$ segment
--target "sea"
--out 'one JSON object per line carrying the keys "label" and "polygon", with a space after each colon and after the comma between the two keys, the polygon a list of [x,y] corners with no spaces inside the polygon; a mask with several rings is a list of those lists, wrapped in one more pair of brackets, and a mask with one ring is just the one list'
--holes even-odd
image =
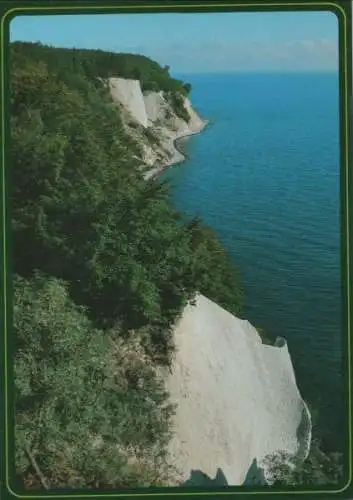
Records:
{"label": "sea", "polygon": [[340,125],[339,77],[337,73],[239,73],[187,74],[177,76],[192,84],[191,101],[201,116],[211,122],[202,133],[178,144],[187,152],[187,161],[168,169],[161,178],[169,182],[171,196],[176,208],[188,217],[199,216],[214,229],[239,271],[245,295],[244,317],[271,337],[282,336],[287,339],[300,392],[311,408],[315,432],[331,449],[341,449],[348,423],[344,387],[344,344],[347,332],[343,331],[341,278]]}

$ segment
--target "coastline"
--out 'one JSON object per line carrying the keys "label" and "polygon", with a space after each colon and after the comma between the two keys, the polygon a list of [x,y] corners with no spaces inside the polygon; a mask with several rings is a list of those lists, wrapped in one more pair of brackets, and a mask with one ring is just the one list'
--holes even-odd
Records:
{"label": "coastline", "polygon": [[184,132],[181,134],[176,134],[170,138],[170,144],[169,149],[172,154],[171,158],[166,162],[160,165],[156,161],[156,164],[149,169],[144,175],[144,180],[154,180],[165,171],[165,170],[174,165],[180,164],[184,162],[188,159],[187,155],[181,151],[178,147],[178,141],[199,134],[205,130],[209,126],[210,122],[209,120],[202,120],[202,125],[195,130],[191,130],[186,133]]}

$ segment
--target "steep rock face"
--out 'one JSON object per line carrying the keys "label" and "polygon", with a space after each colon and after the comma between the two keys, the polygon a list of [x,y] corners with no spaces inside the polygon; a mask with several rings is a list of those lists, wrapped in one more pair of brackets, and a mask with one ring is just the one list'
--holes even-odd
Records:
{"label": "steep rock face", "polygon": [[189,114],[190,118],[190,122],[189,127],[190,125],[191,129],[196,131],[196,132],[200,131],[204,128],[205,124],[205,123],[195,111],[189,99],[185,97],[184,104],[184,105]]}
{"label": "steep rock face", "polygon": [[145,106],[140,84],[138,80],[119,78],[110,78],[109,81],[110,91],[114,100],[119,101],[130,114],[132,119],[144,127],[148,127],[148,119]]}
{"label": "steep rock face", "polygon": [[144,94],[145,107],[149,122],[153,126],[163,126],[171,132],[176,132],[181,136],[189,135],[200,132],[204,128],[206,123],[199,116],[193,108],[189,99],[185,97],[183,99],[185,108],[190,116],[190,120],[187,122],[178,116],[176,114],[164,96],[162,92],[149,92]]}
{"label": "steep rock face", "polygon": [[169,108],[165,99],[162,91],[158,92],[154,92],[150,91],[145,93],[143,97],[148,118],[150,124],[155,124],[159,120],[163,121],[167,120],[167,116]]}
{"label": "steep rock face", "polygon": [[235,317],[202,295],[197,295],[196,306],[188,305],[174,331],[176,353],[171,372],[167,379],[167,388],[170,392],[172,402],[177,404],[174,426],[175,435],[170,444],[170,461],[181,473],[180,479],[187,479],[193,469],[199,470],[211,477],[215,476],[218,468],[222,470],[229,485],[238,485],[243,483],[254,460],[267,471],[263,458],[280,451],[305,458],[310,448],[311,432],[311,421],[310,414],[297,388],[295,375],[285,339],[278,339],[275,347],[262,344],[259,334],[249,322]]}

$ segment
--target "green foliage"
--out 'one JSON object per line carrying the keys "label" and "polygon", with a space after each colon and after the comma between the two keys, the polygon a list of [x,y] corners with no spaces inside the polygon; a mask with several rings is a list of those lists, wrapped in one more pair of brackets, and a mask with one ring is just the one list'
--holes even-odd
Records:
{"label": "green foliage", "polygon": [[161,140],[158,134],[149,127],[147,128],[143,128],[143,133],[146,138],[151,145],[161,145]]}
{"label": "green foliage", "polygon": [[273,346],[275,342],[272,338],[271,339],[267,332],[265,332],[263,328],[256,327],[256,329],[260,336],[263,344]]}
{"label": "green foliage", "polygon": [[210,230],[202,229],[200,224],[186,224],[170,204],[167,186],[141,180],[134,157],[138,146],[124,130],[117,109],[109,106],[109,96],[102,89],[97,90],[79,76],[80,90],[62,81],[63,70],[57,62],[58,74],[51,73],[43,61],[27,61],[14,58],[12,73],[12,171],[14,188],[12,193],[13,213],[13,251],[15,272],[26,277],[38,269],[69,282],[72,295],[76,301],[88,307],[92,318],[101,326],[109,326],[119,319],[127,329],[152,324],[167,330],[195,291],[200,290],[232,311],[239,311],[239,286],[225,253]]}
{"label": "green foliage", "polygon": [[319,439],[314,439],[311,445],[311,449],[308,458],[304,461],[297,462],[283,453],[279,453],[275,456],[269,457],[267,462],[270,466],[270,473],[274,480],[274,485],[285,486],[306,486],[310,485],[317,486],[339,485],[342,482],[344,469],[343,464],[343,455],[339,452],[324,452]]}
{"label": "green foliage", "polygon": [[230,312],[236,315],[241,315],[243,304],[243,292],[239,285],[240,279],[237,271],[235,267],[231,262],[229,257],[225,249],[219,241],[215,232],[210,228],[204,225],[200,219],[196,218],[187,223],[188,231],[191,237],[192,261],[192,268],[189,276],[190,284],[193,283],[196,289],[211,299]]}
{"label": "green foliage", "polygon": [[87,318],[83,309],[74,305],[70,299],[65,284],[53,278],[37,275],[29,281],[16,277],[14,281],[14,335],[16,343],[15,371],[16,439],[16,471],[25,477],[30,474],[31,466],[24,450],[27,446],[34,456],[43,474],[52,487],[111,487],[147,485],[166,479],[159,476],[168,472],[162,467],[165,445],[169,438],[168,423],[173,409],[167,402],[167,395],[137,337],[122,342],[117,331],[104,332],[96,330]]}
{"label": "green foliage", "polygon": [[166,100],[167,100],[174,111],[175,111],[176,115],[187,122],[189,122],[190,118],[190,116],[187,110],[184,105],[184,102],[183,93],[179,92],[170,92],[170,91],[165,93]]}
{"label": "green foliage", "polygon": [[[177,115],[188,122],[189,115],[183,104],[183,96],[187,96],[191,90],[191,85],[171,77],[169,73],[169,66],[161,67],[158,63],[143,55],[108,52],[100,50],[67,48],[55,48],[39,43],[13,42],[11,46],[11,57],[19,67],[29,61],[35,62],[39,60],[47,67],[48,72],[57,74],[63,82],[86,96],[89,87],[102,90],[104,80],[110,77],[118,77],[130,79],[139,79],[143,91],[164,91]],[[52,56],[55,50],[55,57]]]}
{"label": "green foliage", "polygon": [[150,90],[157,91],[174,92],[186,95],[191,91],[191,85],[171,77],[169,73],[170,66],[162,67],[157,63],[144,55],[108,52],[102,50],[57,48],[55,53],[57,57],[53,58],[53,48],[39,43],[34,43],[13,42],[12,47],[12,52],[19,62],[29,59],[40,60],[46,63],[50,71],[56,71],[60,66],[60,74],[66,79],[73,75],[81,74],[96,86],[98,85],[97,77],[104,79],[113,76],[140,80],[143,92]]}
{"label": "green foliage", "polygon": [[192,87],[190,83],[184,83],[184,85],[183,85],[185,90],[187,94],[191,94],[190,93],[192,89]]}

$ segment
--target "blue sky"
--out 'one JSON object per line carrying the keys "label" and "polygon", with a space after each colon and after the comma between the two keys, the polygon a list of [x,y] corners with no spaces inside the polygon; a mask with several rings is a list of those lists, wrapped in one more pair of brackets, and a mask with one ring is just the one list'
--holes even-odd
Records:
{"label": "blue sky", "polygon": [[279,12],[275,13],[215,13],[195,14],[191,13],[135,14],[105,14],[34,16],[19,16],[12,20],[10,26],[10,40],[35,41],[62,47],[91,48],[123,52],[139,53],[149,56],[164,65],[171,65],[171,73],[233,71],[336,71],[338,67],[338,21],[335,15],[329,12]]}

